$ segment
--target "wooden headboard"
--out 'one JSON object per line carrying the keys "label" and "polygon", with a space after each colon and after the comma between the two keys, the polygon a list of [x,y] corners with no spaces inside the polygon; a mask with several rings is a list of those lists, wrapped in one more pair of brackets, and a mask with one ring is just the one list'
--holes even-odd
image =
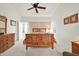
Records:
{"label": "wooden headboard", "polygon": [[32,28],[32,32],[46,32],[46,28]]}

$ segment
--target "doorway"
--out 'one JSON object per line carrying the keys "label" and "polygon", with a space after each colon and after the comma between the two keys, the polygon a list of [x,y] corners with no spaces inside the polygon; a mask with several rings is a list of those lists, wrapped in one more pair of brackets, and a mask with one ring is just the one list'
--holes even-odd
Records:
{"label": "doorway", "polygon": [[28,22],[20,22],[19,25],[19,40],[24,40],[25,39],[25,35],[28,31]]}

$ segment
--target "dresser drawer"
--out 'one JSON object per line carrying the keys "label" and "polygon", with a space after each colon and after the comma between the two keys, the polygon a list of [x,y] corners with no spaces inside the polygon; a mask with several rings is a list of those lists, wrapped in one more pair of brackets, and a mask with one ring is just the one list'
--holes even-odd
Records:
{"label": "dresser drawer", "polygon": [[0,49],[5,45],[0,43]]}
{"label": "dresser drawer", "polygon": [[4,52],[5,51],[10,48],[10,47],[14,45],[14,34],[7,34],[5,35],[1,35],[0,38],[0,53]]}
{"label": "dresser drawer", "polygon": [[77,42],[72,42],[72,53],[79,54],[79,44],[75,43]]}
{"label": "dresser drawer", "polygon": [[8,48],[8,46],[6,45],[5,46],[4,44],[3,49],[5,52]]}
{"label": "dresser drawer", "polygon": [[4,48],[0,48],[0,53],[3,53],[5,51]]}

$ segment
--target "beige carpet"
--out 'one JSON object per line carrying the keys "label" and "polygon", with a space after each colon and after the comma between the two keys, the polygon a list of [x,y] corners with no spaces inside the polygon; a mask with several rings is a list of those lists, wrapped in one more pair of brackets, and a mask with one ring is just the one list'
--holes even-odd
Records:
{"label": "beige carpet", "polygon": [[0,55],[3,56],[62,56],[62,52],[58,52],[56,48],[53,49],[49,48],[39,48],[35,47],[37,48],[33,47],[32,47],[27,50],[26,51],[25,47],[22,42],[24,41],[21,40],[19,41],[17,41],[15,45]]}

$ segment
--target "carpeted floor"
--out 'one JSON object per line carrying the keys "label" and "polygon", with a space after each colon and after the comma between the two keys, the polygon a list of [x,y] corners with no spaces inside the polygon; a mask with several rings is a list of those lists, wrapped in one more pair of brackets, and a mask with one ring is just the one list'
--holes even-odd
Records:
{"label": "carpeted floor", "polygon": [[15,45],[0,55],[3,56],[62,56],[62,52],[58,52],[56,48],[53,49],[49,48],[43,48],[45,47],[42,48],[38,47],[40,48],[34,47],[29,47],[28,51],[27,49],[26,51],[24,44],[23,46],[23,41],[19,40],[21,41],[17,41]]}

